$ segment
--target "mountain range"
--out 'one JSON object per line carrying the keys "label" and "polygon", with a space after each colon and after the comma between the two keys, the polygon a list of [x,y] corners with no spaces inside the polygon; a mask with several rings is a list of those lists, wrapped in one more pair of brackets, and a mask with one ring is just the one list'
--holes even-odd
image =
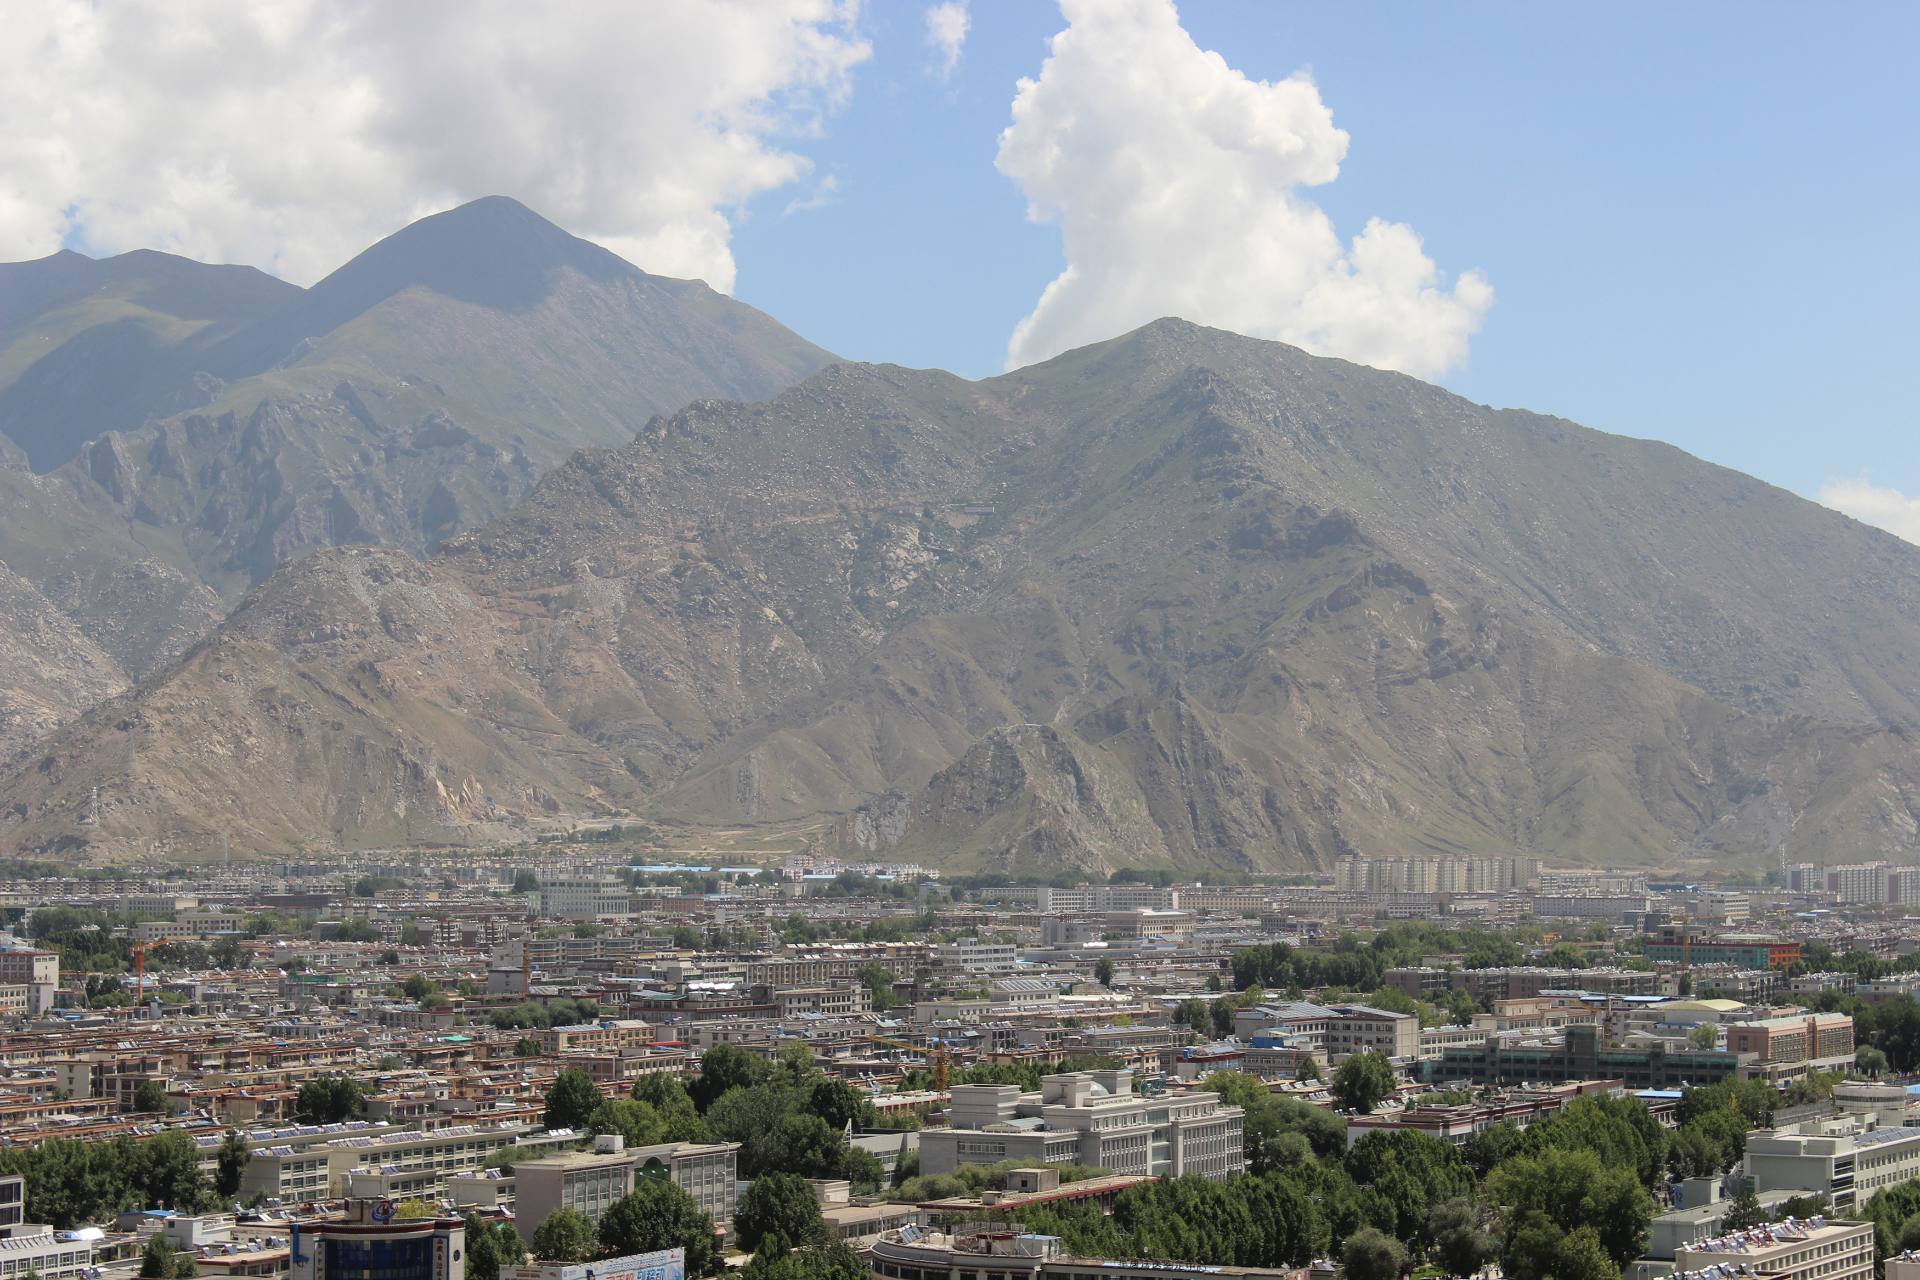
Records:
{"label": "mountain range", "polygon": [[[481,520],[306,553],[265,574],[203,641],[22,751],[0,775],[0,846],[84,858],[505,841],[583,820],[642,819],[689,833],[769,831],[822,846],[1012,873],[1126,865],[1291,870],[1356,852],[1531,851],[1557,860],[1666,867],[1876,854],[1913,858],[1920,836],[1920,548],[1665,445],[1474,404],[1419,381],[1171,319],[1017,372],[975,383],[938,372],[835,362],[759,402],[698,398],[631,424],[618,393],[578,392],[611,439],[579,449]],[[450,362],[471,339],[501,362],[540,363],[489,335],[526,305],[525,280],[512,272],[484,292],[435,304],[485,310],[438,346]],[[460,427],[497,450],[559,438],[468,409]],[[302,301],[316,321],[251,321],[208,349],[245,352],[249,333],[299,334],[336,313]],[[76,673],[41,700],[92,698],[84,628],[66,630]],[[382,376],[403,382],[459,385],[444,371]],[[784,371],[825,358],[796,344]],[[501,383],[527,388],[534,374],[500,368]],[[366,348],[411,341],[396,324]]]}
{"label": "mountain range", "polygon": [[0,670],[0,756],[17,749],[95,700],[163,668],[206,634],[237,598],[286,562],[315,548],[370,543],[426,554],[457,533],[500,515],[531,491],[539,475],[583,445],[624,443],[652,416],[706,396],[764,399],[832,359],[765,316],[698,283],[649,275],[504,198],[489,198],[419,221],[381,242],[306,290],[244,267],[211,266],[145,250],[97,261],[72,252],[0,268],[0,563],[10,571],[0,603],[0,634],[47,636]]}

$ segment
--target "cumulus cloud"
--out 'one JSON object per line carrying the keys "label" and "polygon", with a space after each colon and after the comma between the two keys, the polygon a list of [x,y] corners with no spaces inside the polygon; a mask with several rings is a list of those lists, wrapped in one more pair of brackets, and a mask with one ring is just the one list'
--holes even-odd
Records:
{"label": "cumulus cloud", "polygon": [[958,66],[970,28],[970,18],[967,0],[945,0],[945,2],[931,5],[925,10],[926,39],[940,57],[940,71],[943,77],[950,77]]}
{"label": "cumulus cloud", "polygon": [[1374,219],[1345,244],[1326,214],[1301,192],[1336,179],[1349,142],[1305,72],[1274,83],[1252,80],[1191,40],[1170,0],[1060,0],[1068,26],[1054,37],[1038,77],[1020,81],[996,165],[1023,190],[1033,220],[1060,224],[1067,265],[1010,338],[1008,367],[1024,365],[1167,315],[1294,343],[1312,351],[1430,378],[1460,363],[1494,295],[1486,279],[1471,271],[1447,283],[1410,226]]}
{"label": "cumulus cloud", "polygon": [[1855,480],[1831,480],[1823,484],[1818,491],[1818,501],[1859,521],[1876,526],[1912,543],[1920,544],[1920,497],[1911,497],[1894,488],[1873,484],[1865,476]]}
{"label": "cumulus cloud", "polygon": [[558,7],[510,0],[282,0],[240,5],[218,0],[49,0],[10,8],[8,38],[0,44],[0,260],[46,255],[71,238],[95,253],[150,246],[204,259],[250,263],[305,284],[409,219],[485,194],[509,194],[656,273],[695,277],[731,290],[730,214],[745,201],[803,178],[809,162],[794,150],[849,93],[851,72],[870,52],[854,26],[858,0],[585,0]]}

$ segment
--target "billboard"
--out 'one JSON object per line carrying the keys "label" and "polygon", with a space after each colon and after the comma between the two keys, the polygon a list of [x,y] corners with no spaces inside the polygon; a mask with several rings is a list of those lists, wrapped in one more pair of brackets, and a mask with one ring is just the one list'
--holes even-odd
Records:
{"label": "billboard", "polygon": [[569,1265],[559,1269],[553,1280],[685,1280],[684,1249],[667,1250],[619,1257]]}

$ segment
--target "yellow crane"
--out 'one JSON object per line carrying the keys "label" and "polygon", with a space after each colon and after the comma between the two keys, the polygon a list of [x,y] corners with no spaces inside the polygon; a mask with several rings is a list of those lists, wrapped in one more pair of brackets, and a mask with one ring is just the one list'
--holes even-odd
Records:
{"label": "yellow crane", "polygon": [[878,1035],[871,1035],[869,1039],[878,1044],[919,1053],[928,1059],[932,1067],[934,1091],[943,1092],[948,1091],[950,1075],[950,1062],[945,1047],[938,1043],[928,1046]]}

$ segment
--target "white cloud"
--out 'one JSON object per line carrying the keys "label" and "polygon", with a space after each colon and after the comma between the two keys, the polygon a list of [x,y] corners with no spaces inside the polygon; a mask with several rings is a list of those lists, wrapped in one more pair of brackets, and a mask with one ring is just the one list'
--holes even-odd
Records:
{"label": "white cloud", "polygon": [[807,194],[795,197],[788,202],[783,211],[783,216],[820,209],[834,202],[838,195],[839,185],[837,177],[830,174],[821,178]]}
{"label": "white cloud", "polygon": [[510,0],[278,0],[264,5],[212,0],[49,0],[10,7],[0,58],[0,260],[46,255],[73,233],[93,252],[155,247],[206,259],[252,263],[304,284],[411,218],[484,194],[508,194],[650,270],[733,287],[729,212],[754,196],[796,181],[809,167],[790,140],[810,136],[850,91],[850,73],[870,52],[853,26],[858,0],[585,0],[557,7]]}
{"label": "white cloud", "polygon": [[1305,72],[1274,83],[1252,80],[1191,40],[1170,0],[1060,0],[1069,26],[1054,37],[1038,78],[1020,81],[996,164],[1028,197],[1030,218],[1060,224],[1067,265],[1011,336],[1007,365],[1014,368],[1168,315],[1289,342],[1316,352],[1430,377],[1460,363],[1492,297],[1492,287],[1475,271],[1447,285],[1411,227],[1375,219],[1344,245],[1328,216],[1300,191],[1335,180],[1349,143]]}
{"label": "white cloud", "polygon": [[970,18],[967,0],[947,0],[930,6],[925,10],[926,40],[940,56],[940,72],[943,77],[950,77],[958,66],[970,28]]}
{"label": "white cloud", "polygon": [[1920,497],[1911,497],[1894,488],[1876,485],[1863,477],[1856,480],[1831,480],[1821,485],[1818,494],[1818,501],[1859,521],[1876,526],[1912,543],[1920,544]]}

